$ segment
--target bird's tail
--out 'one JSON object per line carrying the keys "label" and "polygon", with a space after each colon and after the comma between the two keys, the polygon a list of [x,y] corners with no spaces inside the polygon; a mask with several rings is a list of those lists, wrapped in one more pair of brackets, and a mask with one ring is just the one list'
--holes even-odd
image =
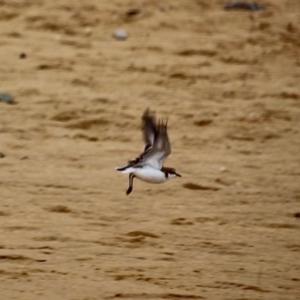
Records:
{"label": "bird's tail", "polygon": [[119,171],[124,171],[130,166],[128,165],[127,165],[123,167],[117,167],[116,170]]}
{"label": "bird's tail", "polygon": [[130,173],[134,171],[134,169],[129,165],[127,165],[123,167],[117,167],[116,170],[121,172],[124,173]]}

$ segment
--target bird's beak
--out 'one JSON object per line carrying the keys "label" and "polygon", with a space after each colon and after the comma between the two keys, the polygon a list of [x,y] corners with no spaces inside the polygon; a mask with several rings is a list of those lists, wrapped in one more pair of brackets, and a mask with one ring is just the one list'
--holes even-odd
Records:
{"label": "bird's beak", "polygon": [[180,174],[176,173],[174,174],[178,177],[182,177]]}

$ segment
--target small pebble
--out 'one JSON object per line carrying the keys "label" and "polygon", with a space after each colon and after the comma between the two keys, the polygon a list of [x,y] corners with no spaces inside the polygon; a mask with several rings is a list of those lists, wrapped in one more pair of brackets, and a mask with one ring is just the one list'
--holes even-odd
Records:
{"label": "small pebble", "polygon": [[126,40],[128,37],[128,35],[126,31],[122,29],[119,29],[115,31],[113,35],[116,40]]}
{"label": "small pebble", "polygon": [[226,172],[227,170],[228,169],[224,166],[221,166],[219,169],[220,172]]}
{"label": "small pebble", "polygon": [[0,158],[4,158],[5,156],[5,154],[4,153],[0,152]]}
{"label": "small pebble", "polygon": [[84,30],[84,34],[87,36],[91,35],[92,31],[92,28],[90,27],[86,27]]}

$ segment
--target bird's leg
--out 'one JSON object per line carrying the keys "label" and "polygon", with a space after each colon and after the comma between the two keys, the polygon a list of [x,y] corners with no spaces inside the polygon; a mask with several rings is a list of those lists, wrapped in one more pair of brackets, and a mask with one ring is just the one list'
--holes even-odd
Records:
{"label": "bird's leg", "polygon": [[134,177],[135,177],[133,173],[130,173],[129,178],[129,186],[126,192],[127,196],[128,195],[132,192],[133,188],[133,181]]}

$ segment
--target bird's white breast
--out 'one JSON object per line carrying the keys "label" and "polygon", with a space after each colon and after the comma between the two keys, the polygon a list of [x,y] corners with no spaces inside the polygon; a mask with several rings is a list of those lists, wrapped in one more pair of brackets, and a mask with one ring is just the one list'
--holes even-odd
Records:
{"label": "bird's white breast", "polygon": [[162,183],[168,180],[168,178],[166,178],[165,173],[159,170],[160,169],[156,169],[149,167],[144,167],[142,168],[136,168],[133,173],[139,179],[146,182],[151,183]]}

